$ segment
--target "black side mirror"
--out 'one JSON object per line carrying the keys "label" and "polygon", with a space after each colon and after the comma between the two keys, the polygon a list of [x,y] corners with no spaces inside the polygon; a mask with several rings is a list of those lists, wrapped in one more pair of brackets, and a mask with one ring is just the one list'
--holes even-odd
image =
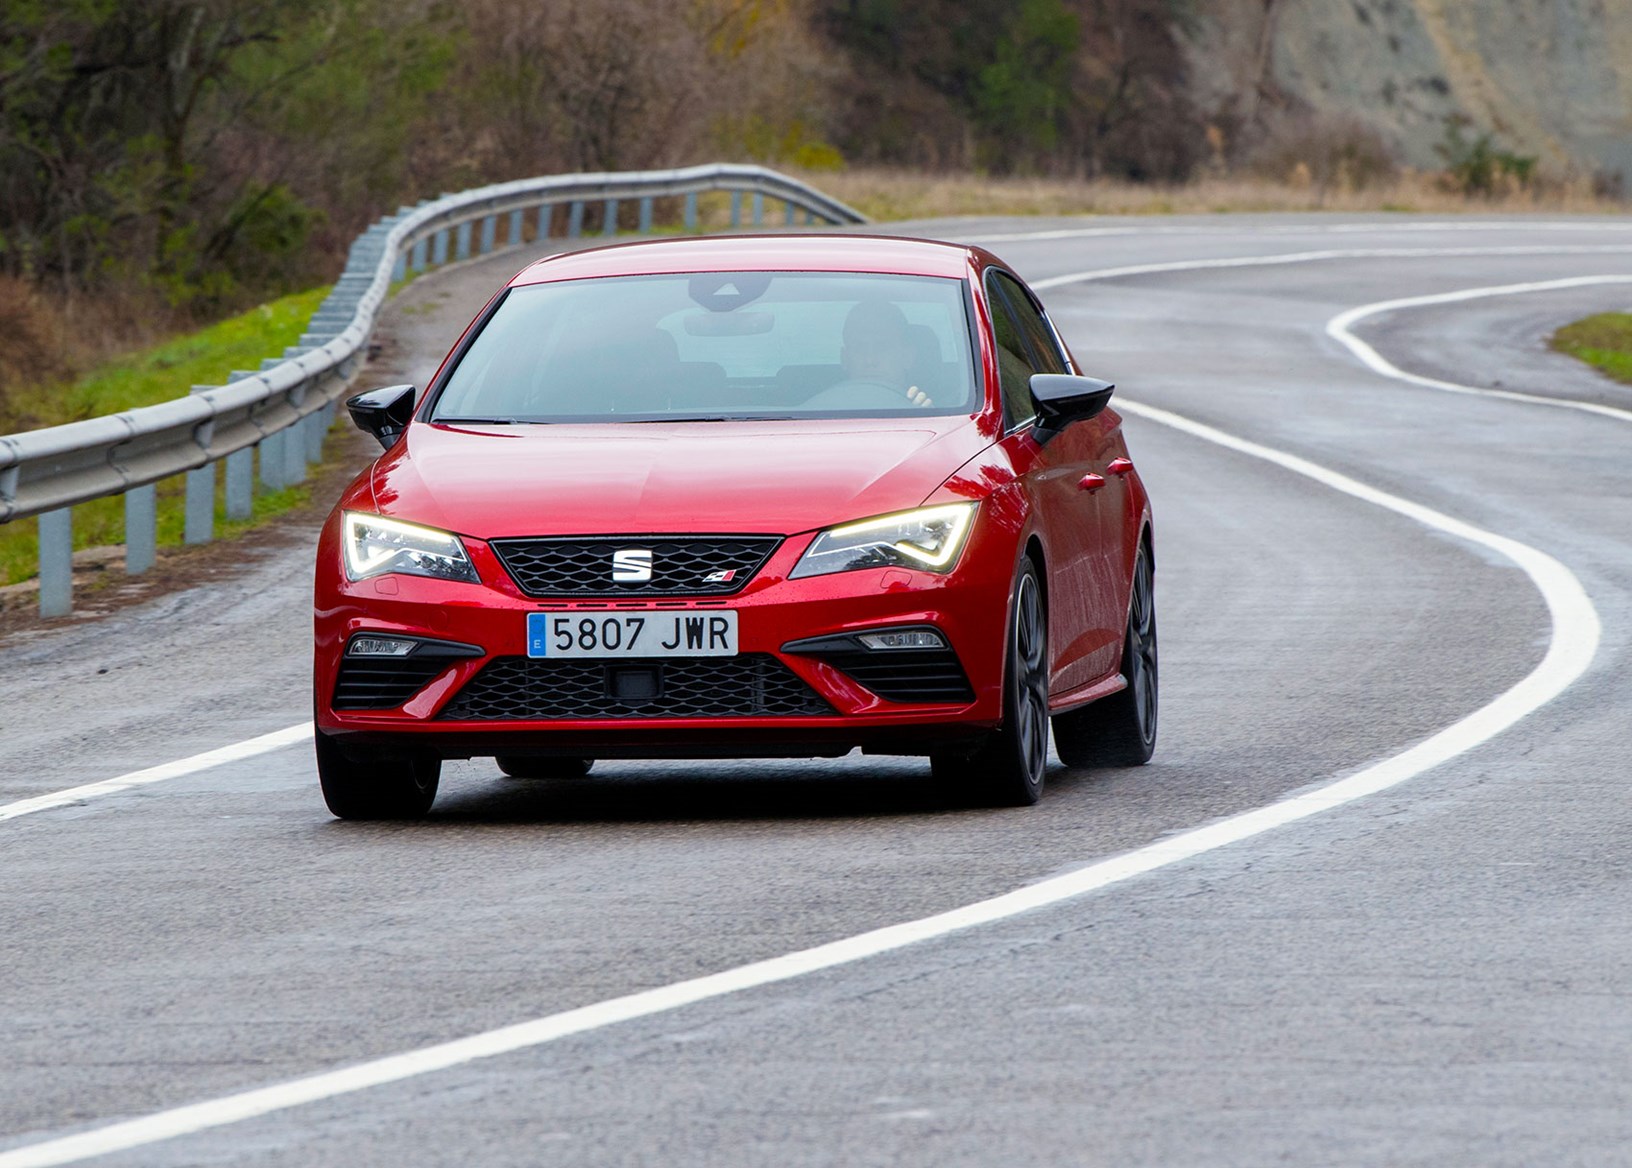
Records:
{"label": "black side mirror", "polygon": [[399,385],[373,390],[350,398],[346,404],[353,422],[362,430],[372,435],[387,449],[394,445],[406,428],[413,414],[417,390],[414,385]]}
{"label": "black side mirror", "polygon": [[1112,383],[1084,376],[1039,373],[1031,376],[1029,383],[1038,414],[1035,430],[1039,440],[1045,440],[1075,421],[1091,419],[1103,411],[1109,403],[1115,387]]}

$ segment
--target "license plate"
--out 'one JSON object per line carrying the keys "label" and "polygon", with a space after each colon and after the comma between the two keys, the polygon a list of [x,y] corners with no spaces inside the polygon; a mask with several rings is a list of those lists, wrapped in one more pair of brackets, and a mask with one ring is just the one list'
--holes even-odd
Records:
{"label": "license plate", "polygon": [[738,653],[738,614],[734,611],[648,611],[587,613],[581,610],[570,612],[536,612],[527,614],[527,655],[531,658],[639,658],[732,656]]}

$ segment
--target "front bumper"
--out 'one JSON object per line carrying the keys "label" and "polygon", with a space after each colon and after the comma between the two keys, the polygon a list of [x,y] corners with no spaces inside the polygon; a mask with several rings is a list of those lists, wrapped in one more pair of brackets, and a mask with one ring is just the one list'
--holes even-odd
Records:
{"label": "front bumper", "polygon": [[[956,569],[945,575],[886,567],[789,581],[787,575],[810,541],[809,534],[786,539],[742,592],[729,598],[549,601],[522,595],[489,546],[468,537],[464,544],[483,582],[471,585],[395,574],[351,582],[340,567],[338,524],[330,521],[320,542],[316,594],[314,700],[318,730],[358,745],[410,746],[451,758],[504,754],[573,754],[605,757],[837,756],[857,746],[876,752],[915,753],[967,744],[1000,722],[1003,639],[1014,550],[975,529]],[[711,612],[727,608],[738,612],[738,657],[757,656],[790,695],[794,686],[814,700],[760,704],[779,713],[714,712],[716,705],[692,703],[686,716],[649,716],[650,711],[575,710],[570,703],[518,705],[549,716],[504,716],[500,706],[469,701],[473,679],[486,688],[497,673],[512,674],[512,688],[527,671],[570,662],[527,662],[526,614],[543,610],[617,613],[644,610]],[[838,653],[788,651],[790,642],[824,642],[847,633],[904,626],[931,626],[944,636],[967,679],[969,689],[874,685],[908,699],[932,695],[940,700],[889,700],[857,679],[868,674]],[[463,647],[467,652],[436,661],[402,704],[381,709],[336,708],[336,692],[345,646],[360,633],[397,633]],[[719,673],[718,687],[738,686],[741,669]],[[484,717],[459,716],[481,708]]]}

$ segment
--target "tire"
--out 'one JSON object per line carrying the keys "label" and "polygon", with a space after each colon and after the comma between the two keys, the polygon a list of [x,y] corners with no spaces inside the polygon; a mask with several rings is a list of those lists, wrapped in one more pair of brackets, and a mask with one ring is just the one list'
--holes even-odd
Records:
{"label": "tire", "polygon": [[1124,690],[1084,707],[1053,717],[1054,743],[1061,761],[1070,767],[1119,766],[1141,766],[1152,757],[1156,743],[1158,706],[1158,665],[1152,562],[1142,544],[1135,565],[1121,667],[1128,684]]}
{"label": "tire", "polygon": [[591,758],[556,757],[496,756],[495,763],[504,774],[514,778],[531,780],[580,778],[589,774],[594,762]]}
{"label": "tire", "polygon": [[428,812],[438,791],[441,760],[426,755],[380,755],[358,762],[329,737],[321,732],[315,734],[317,764],[323,797],[332,815],[345,820],[383,820],[420,818]]}
{"label": "tire", "polygon": [[1006,637],[1003,724],[971,755],[932,754],[932,774],[960,802],[983,806],[1024,806],[1036,803],[1042,794],[1048,749],[1048,677],[1047,620],[1035,567],[1029,558],[1024,560],[1015,580],[1013,609]]}

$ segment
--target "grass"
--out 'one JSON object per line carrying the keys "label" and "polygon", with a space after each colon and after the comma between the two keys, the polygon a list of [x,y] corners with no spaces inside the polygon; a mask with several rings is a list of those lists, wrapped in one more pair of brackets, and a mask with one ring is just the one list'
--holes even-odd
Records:
{"label": "grass", "polygon": [[323,286],[276,300],[195,332],[108,361],[73,383],[18,391],[11,411],[30,420],[30,428],[55,425],[184,397],[194,385],[222,385],[234,369],[259,369],[261,361],[296,343],[329,289]]}
{"label": "grass", "polygon": [[1590,316],[1559,329],[1551,338],[1552,348],[1588,363],[1618,381],[1632,384],[1632,313],[1609,312]]}
{"label": "grass", "polygon": [[[328,289],[318,288],[279,299],[186,336],[176,338],[110,361],[70,385],[24,392],[17,404],[36,426],[53,425],[184,397],[194,384],[223,384],[232,369],[258,369],[262,360],[297,342]],[[73,507],[74,550],[124,544],[124,496],[111,496]],[[38,573],[38,524],[30,520],[0,525],[0,585],[25,581]],[[217,538],[229,538],[308,501],[310,489],[302,485],[256,495],[251,518],[229,522],[225,516],[223,490],[218,481],[216,527]],[[160,547],[181,545],[184,520],[184,478],[177,477],[157,484],[157,532]]]}

